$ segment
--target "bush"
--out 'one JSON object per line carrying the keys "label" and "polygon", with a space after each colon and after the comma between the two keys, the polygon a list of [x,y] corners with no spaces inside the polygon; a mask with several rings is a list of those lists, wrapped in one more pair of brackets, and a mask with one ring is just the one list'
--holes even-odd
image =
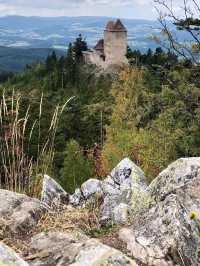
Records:
{"label": "bush", "polygon": [[72,139],[68,143],[67,141],[66,148],[64,154],[64,164],[61,170],[60,171],[60,181],[65,190],[71,193],[73,193],[76,188],[80,187],[81,184],[93,176],[93,163],[91,159],[89,158],[84,157],[83,152],[78,142]]}

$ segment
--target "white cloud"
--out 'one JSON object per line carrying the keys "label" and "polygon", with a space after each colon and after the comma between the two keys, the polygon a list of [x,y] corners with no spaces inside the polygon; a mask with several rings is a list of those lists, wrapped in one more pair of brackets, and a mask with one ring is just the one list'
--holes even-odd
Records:
{"label": "white cloud", "polygon": [[[77,16],[81,15],[110,16],[126,17],[139,18],[156,18],[156,14],[153,10],[154,5],[153,0],[0,0],[0,15],[10,15],[14,14],[19,15],[25,15],[54,16]],[[180,11],[181,2],[183,4],[183,0],[173,0],[174,8],[179,8]]]}
{"label": "white cloud", "polygon": [[28,15],[51,16],[59,16],[66,15],[68,16],[85,15],[114,16],[130,17],[134,17],[136,14],[140,14],[141,17],[143,17],[144,13],[138,12],[137,7],[139,6],[137,2],[139,0],[76,0],[16,0],[0,0],[0,10],[2,15],[18,14],[19,15]]}

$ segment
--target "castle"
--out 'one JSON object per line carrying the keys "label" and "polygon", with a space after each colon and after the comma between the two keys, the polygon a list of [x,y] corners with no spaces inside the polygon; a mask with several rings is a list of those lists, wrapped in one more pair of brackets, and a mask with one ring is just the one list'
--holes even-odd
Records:
{"label": "castle", "polygon": [[105,30],[104,31],[104,39],[99,40],[95,47],[94,48],[84,52],[83,54],[85,63],[95,64],[96,65],[104,69],[112,65],[121,65],[129,63],[126,57],[127,49],[127,31],[125,27],[119,19],[116,22],[112,21],[108,22]]}

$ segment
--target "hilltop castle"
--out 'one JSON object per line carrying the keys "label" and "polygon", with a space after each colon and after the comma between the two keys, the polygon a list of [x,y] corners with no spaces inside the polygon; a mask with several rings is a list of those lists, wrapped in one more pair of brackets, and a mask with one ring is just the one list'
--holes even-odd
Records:
{"label": "hilltop castle", "polygon": [[100,67],[105,69],[111,65],[118,65],[127,64],[128,62],[127,57],[126,59],[127,47],[127,31],[125,27],[119,19],[116,22],[112,21],[108,22],[105,30],[104,31],[104,39],[99,40],[95,47],[83,53],[85,62],[86,63],[94,64]]}

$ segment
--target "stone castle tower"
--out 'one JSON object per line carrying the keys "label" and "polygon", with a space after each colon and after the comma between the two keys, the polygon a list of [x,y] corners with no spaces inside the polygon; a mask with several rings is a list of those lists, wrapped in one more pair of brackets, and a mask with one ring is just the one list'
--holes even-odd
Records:
{"label": "stone castle tower", "polygon": [[126,59],[127,47],[127,31],[125,27],[119,19],[115,22],[113,21],[109,21],[104,31],[104,39],[99,40],[97,44],[94,48],[84,52],[84,58],[86,63],[94,64],[100,67],[105,69],[110,66],[113,65],[118,65],[127,64],[128,62],[127,57]]}

